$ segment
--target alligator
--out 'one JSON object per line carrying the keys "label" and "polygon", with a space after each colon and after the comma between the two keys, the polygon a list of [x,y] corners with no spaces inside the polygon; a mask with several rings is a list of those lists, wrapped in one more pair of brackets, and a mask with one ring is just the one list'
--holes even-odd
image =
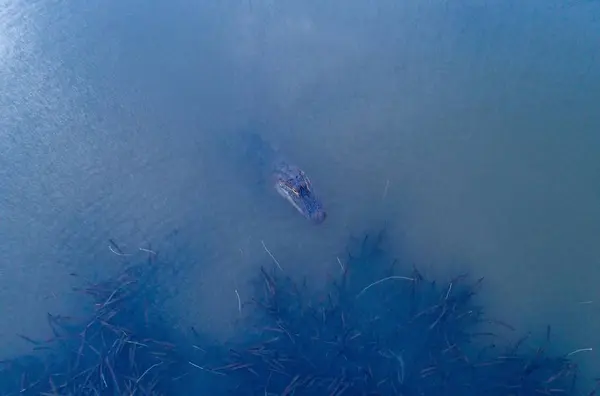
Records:
{"label": "alligator", "polygon": [[316,224],[320,224],[326,219],[327,214],[321,201],[316,194],[310,181],[306,174],[298,167],[287,162],[277,149],[264,140],[261,136],[254,132],[247,132],[246,139],[248,139],[248,144],[247,149],[254,158],[258,157],[263,168],[273,182],[275,190],[284,198],[302,215]]}

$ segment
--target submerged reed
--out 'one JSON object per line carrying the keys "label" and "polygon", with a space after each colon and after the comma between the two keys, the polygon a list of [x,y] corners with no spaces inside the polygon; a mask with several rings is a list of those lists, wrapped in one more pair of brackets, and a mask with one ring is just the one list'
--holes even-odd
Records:
{"label": "submerged reed", "polygon": [[183,354],[173,342],[166,341],[168,334],[156,313],[152,310],[156,284],[151,262],[130,267],[117,277],[95,284],[89,284],[75,291],[91,298],[94,308],[90,319],[82,321],[66,320],[62,317],[48,314],[48,322],[53,334],[52,338],[37,345],[46,353],[6,361],[0,376],[0,394],[48,395],[166,395],[174,389],[173,380],[187,372],[183,368]]}
{"label": "submerged reed", "polygon": [[275,265],[261,269],[259,285],[254,300],[257,309],[242,330],[252,335],[232,346],[212,345],[193,329],[191,336],[178,334],[166,325],[155,304],[159,279],[151,262],[131,267],[118,276],[97,284],[90,284],[77,291],[91,298],[94,309],[90,319],[75,322],[57,315],[47,316],[54,338],[41,342],[31,340],[36,350],[33,355],[2,362],[0,366],[0,395],[179,395],[183,394],[240,395],[328,395],[403,395],[407,396],[452,395],[573,395],[577,368],[567,357],[549,356],[543,348],[525,349],[524,341],[502,349],[493,328],[507,325],[489,320],[474,300],[483,280],[469,281],[468,276],[459,276],[443,284],[430,281],[414,267],[391,261],[381,245],[383,234],[367,237],[353,244],[359,247],[340,265],[342,273],[322,292],[316,294],[307,284],[294,282]]}
{"label": "submerged reed", "polygon": [[385,252],[380,247],[382,235],[363,238],[358,253],[349,256],[340,279],[335,281],[320,298],[315,299],[306,288],[281,275],[280,271],[262,270],[262,295],[255,301],[260,311],[258,334],[253,344],[232,350],[228,364],[219,369],[232,377],[233,393],[241,395],[383,395],[518,395],[573,394],[577,368],[568,359],[547,356],[541,348],[531,352],[521,351],[520,344],[499,352],[485,337],[493,336],[489,327],[504,325],[486,318],[481,307],[476,305],[473,299],[483,279],[468,283],[468,277],[460,276],[443,285],[427,280],[416,268],[404,267],[395,262],[388,266]]}

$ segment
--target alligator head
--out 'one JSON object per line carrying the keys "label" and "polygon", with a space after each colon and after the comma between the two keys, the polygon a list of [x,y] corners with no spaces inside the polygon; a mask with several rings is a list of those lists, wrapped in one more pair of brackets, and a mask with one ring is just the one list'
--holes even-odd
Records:
{"label": "alligator head", "polygon": [[279,163],[275,170],[275,187],[279,194],[294,206],[303,216],[317,224],[323,223],[327,215],[321,202],[315,193],[313,189],[310,181],[304,172],[300,168],[283,163]]}

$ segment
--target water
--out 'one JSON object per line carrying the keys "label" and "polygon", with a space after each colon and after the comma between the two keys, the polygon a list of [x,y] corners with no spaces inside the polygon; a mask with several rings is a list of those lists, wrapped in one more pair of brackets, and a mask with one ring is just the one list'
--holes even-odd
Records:
{"label": "water", "polygon": [[[525,332],[550,324],[565,349],[595,348],[576,357],[593,374],[600,368],[600,323],[598,312],[600,189],[597,176],[600,169],[600,58],[599,2],[517,1],[461,2],[289,2],[285,4],[265,1],[190,2],[44,1],[4,1],[0,7],[0,280],[2,352],[9,356],[30,348],[13,334],[46,335],[45,312],[74,309],[79,305],[69,293],[73,272],[92,277],[114,273],[123,260],[107,249],[110,237],[129,253],[151,246],[187,269],[164,282],[177,294],[165,307],[185,326],[192,324],[225,338],[233,333],[232,321],[239,315],[235,289],[244,297],[248,282],[266,255],[264,244],[287,272],[321,281],[338,266],[336,258],[350,233],[389,222],[399,250],[441,277],[465,269],[488,279],[483,299],[489,311]],[[329,210],[327,222],[317,228],[309,223],[235,160],[241,149],[235,133],[257,118],[270,124],[261,134],[307,171]]]}

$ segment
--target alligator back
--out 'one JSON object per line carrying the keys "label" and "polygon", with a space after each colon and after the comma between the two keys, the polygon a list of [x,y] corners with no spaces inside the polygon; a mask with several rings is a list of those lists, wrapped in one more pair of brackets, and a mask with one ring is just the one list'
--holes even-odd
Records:
{"label": "alligator back", "polygon": [[278,157],[277,151],[256,132],[252,131],[249,131],[243,135],[246,157],[252,162],[256,163],[266,171],[270,171],[273,167]]}

